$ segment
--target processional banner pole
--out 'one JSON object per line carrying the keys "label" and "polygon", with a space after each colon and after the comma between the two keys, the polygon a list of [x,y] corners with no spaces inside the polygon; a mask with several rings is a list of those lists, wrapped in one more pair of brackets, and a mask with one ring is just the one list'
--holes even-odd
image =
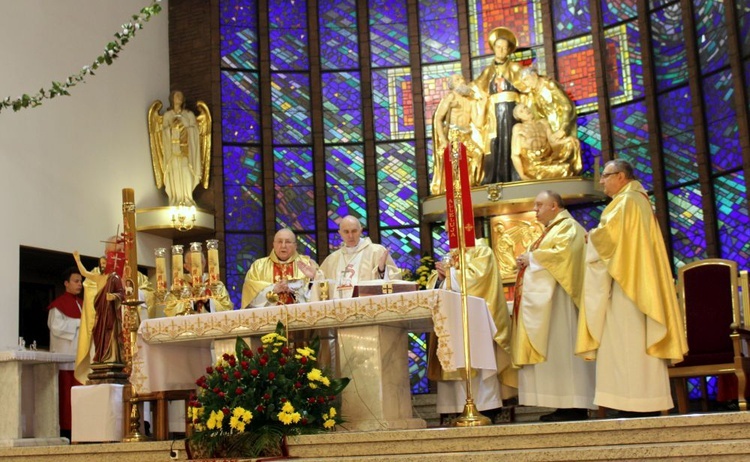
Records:
{"label": "processional banner pole", "polygon": [[126,298],[123,303],[126,307],[127,313],[127,325],[123,325],[123,332],[129,332],[129,351],[128,368],[131,375],[130,386],[130,427],[128,435],[122,440],[126,442],[137,442],[146,441],[150,439],[140,432],[140,413],[138,407],[138,396],[132,385],[132,363],[136,350],[137,331],[140,323],[139,307],[142,303],[139,298],[138,283],[137,256],[135,210],[134,190],[130,188],[123,188],[122,193],[122,204],[124,231],[122,236],[124,243],[126,261],[123,273],[123,281],[125,289]]}
{"label": "processional banner pole", "polygon": [[[459,141],[459,131],[452,127],[449,131],[449,145],[445,147],[444,156],[446,195],[447,231],[451,249],[457,249],[459,261],[459,281],[461,289],[461,299],[463,342],[465,370],[466,401],[462,414],[454,420],[452,425],[462,427],[482,426],[491,424],[490,419],[480,413],[474,404],[472,388],[471,350],[469,333],[468,300],[467,285],[465,275],[466,262],[465,253],[467,247],[475,247],[475,235],[473,209],[466,151],[464,144]],[[449,273],[446,278],[451,278]]]}

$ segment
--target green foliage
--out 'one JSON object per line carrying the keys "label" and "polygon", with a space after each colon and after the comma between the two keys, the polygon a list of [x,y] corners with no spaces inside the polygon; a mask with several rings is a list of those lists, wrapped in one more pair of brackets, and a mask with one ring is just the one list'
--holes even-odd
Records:
{"label": "green foliage", "polygon": [[342,422],[336,398],[349,382],[349,378],[333,379],[317,366],[318,339],[313,340],[310,346],[294,349],[288,347],[284,325],[279,322],[275,331],[262,337],[262,346],[253,351],[242,338],[237,337],[234,354],[226,354],[213,366],[207,367],[206,373],[196,381],[201,391],[189,402],[188,417],[195,430],[189,445],[206,457],[226,456],[251,457],[263,455],[280,444],[281,436],[319,432],[329,429]]}
{"label": "green foliage", "polygon": [[104,49],[105,53],[97,57],[90,66],[84,66],[81,71],[68,77],[65,82],[53,81],[49,90],[41,89],[34,95],[24,94],[14,100],[8,97],[0,101],[0,113],[3,109],[12,108],[15,113],[24,108],[40,106],[45,99],[52,99],[57,96],[70,96],[68,89],[78,84],[84,82],[86,75],[95,75],[93,71],[97,69],[103,64],[111,65],[122,49],[136,33],[136,31],[143,28],[143,23],[147,22],[154,16],[161,12],[162,8],[160,4],[161,0],[153,0],[150,5],[141,9],[139,15],[133,15],[131,22],[122,25],[122,31],[115,34],[116,40],[108,43]]}

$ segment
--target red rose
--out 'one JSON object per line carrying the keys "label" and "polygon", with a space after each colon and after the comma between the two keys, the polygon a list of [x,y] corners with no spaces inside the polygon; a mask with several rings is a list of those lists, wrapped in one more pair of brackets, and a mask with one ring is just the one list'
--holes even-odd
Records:
{"label": "red rose", "polygon": [[243,394],[243,389],[241,387],[237,387],[235,391],[236,396],[237,395],[239,395]]}
{"label": "red rose", "polygon": [[299,376],[306,374],[306,372],[304,368],[302,368],[298,371],[298,375],[301,375]]}
{"label": "red rose", "polygon": [[201,383],[200,386],[205,389],[209,389],[207,388],[209,387],[207,383],[203,382],[205,383]]}
{"label": "red rose", "polygon": [[313,404],[317,401],[316,400],[314,397],[310,397],[307,399],[308,403]]}
{"label": "red rose", "polygon": [[317,402],[323,404],[321,403],[325,403],[325,398],[321,396],[319,398],[318,396]]}
{"label": "red rose", "polygon": [[288,355],[290,352],[289,348],[285,346],[285,347],[281,348],[283,349],[281,350],[284,355]]}
{"label": "red rose", "polygon": [[220,391],[221,390],[217,387],[215,387],[214,389],[213,387],[213,392],[215,393],[219,393]]}
{"label": "red rose", "polygon": [[252,349],[251,351],[248,347],[247,349],[243,349],[242,353],[244,357],[252,358],[253,356]]}
{"label": "red rose", "polygon": [[225,407],[222,410],[222,412],[226,415],[228,415],[230,412],[229,408]]}
{"label": "red rose", "polygon": [[218,395],[220,398],[224,398],[225,394],[223,391],[220,391],[218,394]]}
{"label": "red rose", "polygon": [[259,346],[257,349],[258,353],[263,353],[263,351],[264,351],[262,346]]}
{"label": "red rose", "polygon": [[306,425],[308,422],[309,421],[305,418],[302,418],[300,422],[302,425]]}
{"label": "red rose", "polygon": [[279,360],[279,364],[283,366],[283,365],[287,364],[285,363],[287,362],[285,357],[280,357]]}
{"label": "red rose", "polygon": [[219,366],[217,367],[216,368],[216,372],[221,373],[225,372],[224,371],[223,367]]}
{"label": "red rose", "polygon": [[224,381],[228,381],[229,379],[229,375],[227,373],[223,373],[225,374],[222,374],[222,378]]}
{"label": "red rose", "polygon": [[269,372],[268,375],[268,379],[270,380],[274,380],[276,375],[274,372]]}
{"label": "red rose", "polygon": [[330,395],[328,398],[329,401],[331,401],[335,400],[336,397],[334,395]]}
{"label": "red rose", "polygon": [[224,360],[229,360],[230,356],[228,353],[224,353],[222,357],[223,357]]}
{"label": "red rose", "polygon": [[259,373],[260,372],[256,369],[252,369],[254,370],[250,370],[252,371],[250,372],[253,377],[257,377]]}
{"label": "red rose", "polygon": [[262,405],[258,405],[257,407],[256,405],[256,410],[259,412],[263,412],[265,409],[266,408]]}
{"label": "red rose", "polygon": [[243,361],[240,363],[243,370],[247,370],[249,366],[249,363],[247,361]]}
{"label": "red rose", "polygon": [[234,371],[234,374],[233,374],[236,379],[240,379],[242,375],[243,374],[239,371]]}
{"label": "red rose", "polygon": [[261,358],[260,361],[259,361],[262,366],[265,366],[267,364],[267,360],[263,358]]}
{"label": "red rose", "polygon": [[285,398],[281,398],[280,401],[282,403],[286,403],[287,401],[287,399]]}
{"label": "red rose", "polygon": [[229,365],[233,367],[236,365],[236,359],[233,357],[231,357],[228,362],[229,362]]}
{"label": "red rose", "polygon": [[206,373],[208,374],[212,374],[213,372],[213,368],[210,366],[206,368]]}
{"label": "red rose", "polygon": [[306,356],[305,358],[304,356],[300,358],[300,363],[304,365],[305,364],[307,364],[308,360]]}
{"label": "red rose", "polygon": [[302,384],[298,381],[297,381],[294,386],[294,387],[298,389],[302,387]]}

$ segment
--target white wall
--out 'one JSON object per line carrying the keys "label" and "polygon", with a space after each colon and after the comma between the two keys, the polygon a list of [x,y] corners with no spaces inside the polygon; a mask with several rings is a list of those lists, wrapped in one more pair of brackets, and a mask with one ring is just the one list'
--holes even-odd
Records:
{"label": "white wall", "polygon": [[[122,223],[121,190],[127,187],[134,188],[137,208],[167,205],[166,195],[155,188],[151,167],[146,120],[147,109],[154,99],[167,100],[169,89],[167,1],[163,0],[163,10],[140,30],[111,66],[105,66],[70,91],[71,96],[55,98],[38,107],[19,111],[3,110],[0,114],[0,197],[1,204],[0,247],[0,348],[15,345],[18,333],[19,245],[69,252],[77,248],[83,255],[98,256],[104,251],[101,241],[115,233],[117,225]],[[0,99],[35,93],[42,87],[48,88],[53,80],[62,81],[94,61],[121,26],[151,1],[141,0],[0,0]],[[139,263],[153,265],[152,248],[171,244],[168,240],[142,234],[138,238]]]}

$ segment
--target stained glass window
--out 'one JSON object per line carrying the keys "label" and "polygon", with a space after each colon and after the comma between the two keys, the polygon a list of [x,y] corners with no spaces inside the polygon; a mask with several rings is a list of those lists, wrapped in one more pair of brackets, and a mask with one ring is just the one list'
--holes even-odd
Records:
{"label": "stained glass window", "polygon": [[572,206],[568,209],[571,214],[586,230],[590,230],[598,226],[602,212],[607,204],[601,203],[599,204],[580,206]]}
{"label": "stained glass window", "polygon": [[308,74],[286,73],[273,73],[271,85],[272,101],[273,131],[273,144],[311,144],[310,96],[309,79]]}
{"label": "stained glass window", "polygon": [[695,148],[695,137],[693,129],[692,106],[689,87],[682,87],[658,96],[659,115],[661,123],[664,165],[667,186],[672,186],[697,179],[697,162]]}
{"label": "stained glass window", "polygon": [[581,37],[556,44],[558,75],[557,79],[575,103],[579,114],[592,111],[597,109],[597,98],[596,75],[592,37],[590,36]]}
{"label": "stained glass window", "polygon": [[642,97],[644,93],[643,76],[643,67],[640,42],[640,35],[635,22],[630,22],[608,29],[605,33],[605,50],[607,62],[605,68],[607,83],[611,104],[621,104]]}
{"label": "stained glass window", "polygon": [[552,0],[553,15],[555,19],[553,22],[554,27],[554,37],[556,41],[562,40],[591,32],[591,20],[589,10],[589,2],[576,0]]}
{"label": "stained glass window", "polygon": [[524,47],[540,45],[543,40],[542,15],[541,0],[468,0],[469,20],[470,48],[472,57],[487,55],[494,53],[487,41],[489,34],[494,28],[502,26],[512,30],[517,37],[520,46]]}
{"label": "stained glass window", "polygon": [[601,136],[599,116],[597,112],[587,115],[578,117],[578,137],[581,143],[583,167],[583,173],[593,174],[594,158],[601,157]]}
{"label": "stained glass window", "polygon": [[613,108],[611,118],[614,149],[617,157],[631,163],[636,171],[638,178],[647,190],[653,190],[653,174],[649,146],[648,127],[646,109],[646,104],[642,101]]}
{"label": "stained glass window", "polygon": [[750,3],[745,1],[735,2],[737,12],[739,32],[739,36],[741,41],[742,51],[743,58],[750,56]]}
{"label": "stained glass window", "polygon": [[735,109],[734,84],[731,71],[729,69],[704,78],[702,82],[705,111],[712,169],[715,172],[731,169],[742,165],[742,157]]}
{"label": "stained glass window", "polygon": [[603,20],[606,27],[619,22],[637,18],[637,0],[602,0],[601,3]]}
{"label": "stained glass window", "polygon": [[411,388],[412,394],[422,394],[429,393],[429,385],[427,377],[427,364],[428,352],[427,347],[429,334],[425,332],[420,333],[408,333],[409,342],[408,361]]}
{"label": "stained glass window", "polygon": [[258,148],[246,147],[224,146],[223,150],[224,164],[224,182],[225,228],[229,231],[247,231],[262,232],[264,228],[264,222],[262,180],[262,159]]}
{"label": "stained glass window", "polygon": [[418,200],[416,188],[416,168],[414,154],[414,142],[401,142],[399,143],[386,143],[377,145],[376,149],[378,188],[378,199],[380,214],[380,227],[406,226],[413,225],[419,223],[418,208]]}
{"label": "stained glass window", "polygon": [[436,261],[442,261],[444,256],[449,252],[450,248],[445,229],[445,223],[437,223],[432,226],[433,256]]}
{"label": "stained glass window", "polygon": [[373,110],[376,140],[408,139],[414,137],[414,112],[411,72],[408,67],[373,71],[372,87],[373,91]]}
{"label": "stained glass window", "polygon": [[706,254],[705,227],[704,227],[701,192],[699,185],[691,185],[668,191],[668,202],[670,227],[672,238],[673,264],[675,270],[681,266],[695,260],[705,258]]}
{"label": "stained glass window", "polygon": [[271,67],[273,71],[283,70],[307,70],[309,66],[309,57],[308,43],[309,35],[307,25],[307,0],[296,0],[291,2],[269,2],[268,9]]}
{"label": "stained glass window", "polygon": [[356,0],[318,0],[321,65],[324,70],[345,69],[359,69],[359,55]]}
{"label": "stained glass window", "polygon": [[391,256],[399,268],[412,269],[417,267],[421,257],[420,252],[420,233],[419,228],[395,228],[393,229],[385,229],[381,230],[381,244],[389,249]]}
{"label": "stained glass window", "polygon": [[326,148],[326,187],[328,218],[328,230],[337,230],[339,220],[347,215],[356,216],[363,221],[367,220],[365,181],[364,156],[362,146],[335,146]]}
{"label": "stained glass window", "polygon": [[694,0],[694,18],[696,25],[696,32],[701,70],[704,75],[720,68],[728,64],[728,36],[726,27],[724,5],[723,1],[709,0]]}
{"label": "stained glass window", "polygon": [[714,178],[714,194],[717,219],[719,226],[719,238],[721,250],[721,257],[736,261],[741,269],[750,269],[750,214],[748,210],[747,192],[745,184],[745,178],[742,170],[728,175]]}
{"label": "stained glass window", "polygon": [[226,271],[225,280],[227,289],[231,299],[234,303],[236,308],[240,308],[241,300],[242,287],[245,276],[251,265],[257,259],[266,256],[265,241],[265,235],[245,233],[247,234],[225,233],[226,253]]}
{"label": "stained glass window", "polygon": [[237,69],[258,69],[257,10],[257,5],[253,2],[238,0],[220,2],[221,63],[222,67]]}
{"label": "stained glass window", "polygon": [[258,78],[258,73],[252,72],[221,71],[221,88],[223,103],[221,108],[222,126],[222,141],[229,143],[260,143],[260,112]]}
{"label": "stained glass window", "polygon": [[460,60],[460,46],[456,3],[442,0],[419,0],[420,38],[422,62],[430,63]]}
{"label": "stained glass window", "polygon": [[276,222],[278,228],[288,227],[294,230],[315,230],[315,224],[314,181],[313,174],[312,151],[310,147],[274,147],[275,197]]}
{"label": "stained glass window", "polygon": [[373,67],[401,66],[409,64],[409,42],[407,9],[405,0],[370,0],[369,5],[369,13],[371,57]]}
{"label": "stained glass window", "polygon": [[442,98],[450,92],[449,85],[449,80],[452,75],[462,73],[460,62],[454,63],[423,66],[423,73],[422,77],[423,87],[423,94],[425,113],[425,119],[427,126],[427,137],[432,137],[432,119],[435,111]]}
{"label": "stained glass window", "polygon": [[658,90],[663,90],[686,82],[688,77],[685,43],[683,31],[683,23],[681,6],[679,2],[656,11],[651,15],[651,22],[652,44],[654,60],[654,71]]}
{"label": "stained glass window", "polygon": [[324,130],[324,139],[326,143],[349,143],[362,141],[362,112],[360,80],[360,72],[328,72],[322,74],[323,114]]}

